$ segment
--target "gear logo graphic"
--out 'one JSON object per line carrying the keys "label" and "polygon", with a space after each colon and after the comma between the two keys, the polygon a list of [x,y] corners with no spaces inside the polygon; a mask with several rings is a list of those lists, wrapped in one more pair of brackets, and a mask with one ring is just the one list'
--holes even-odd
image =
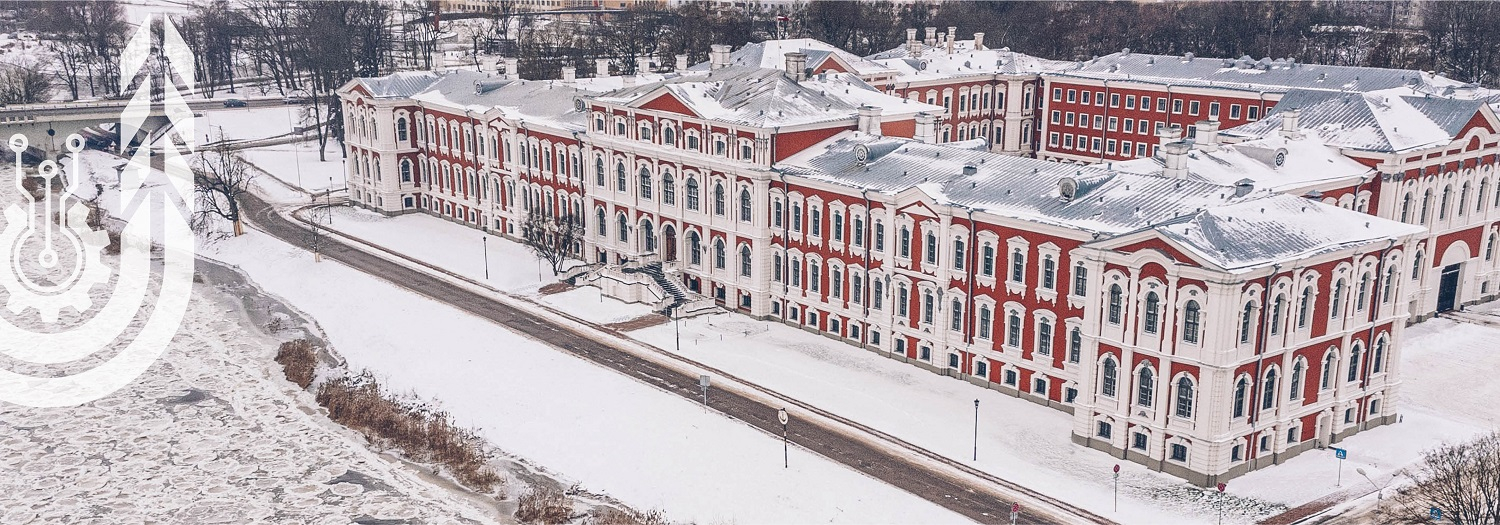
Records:
{"label": "gear logo graphic", "polygon": [[[113,235],[90,221],[92,209],[78,198],[79,184],[90,176],[85,140],[78,134],[69,135],[64,145],[70,159],[66,170],[55,159],[37,162],[34,177],[27,177],[22,157],[40,157],[24,135],[13,136],[7,145],[15,157],[15,185],[25,200],[0,206],[0,262],[0,292],[5,296],[0,322],[0,402],[37,407],[73,406],[100,399],[131,383],[159,359],[181,326],[192,291],[196,239],[188,224],[195,208],[192,172],[187,161],[194,145],[194,119],[179,86],[195,86],[193,55],[169,19],[153,15],[140,25],[121,53],[121,79],[131,79],[135,94],[121,110],[118,132],[127,161],[119,170],[115,218],[124,223],[118,232],[118,258],[106,257]],[[46,369],[66,364],[66,374]]]}

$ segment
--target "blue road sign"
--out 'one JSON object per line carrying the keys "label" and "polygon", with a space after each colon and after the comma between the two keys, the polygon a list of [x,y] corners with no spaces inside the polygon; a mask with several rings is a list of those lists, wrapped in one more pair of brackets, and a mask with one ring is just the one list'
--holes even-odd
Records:
{"label": "blue road sign", "polygon": [[1336,454],[1336,458],[1342,460],[1347,458],[1347,450],[1340,448],[1333,448]]}
{"label": "blue road sign", "polygon": [[1442,513],[1441,509],[1432,506],[1429,510],[1429,518],[1433,520],[1442,520]]}

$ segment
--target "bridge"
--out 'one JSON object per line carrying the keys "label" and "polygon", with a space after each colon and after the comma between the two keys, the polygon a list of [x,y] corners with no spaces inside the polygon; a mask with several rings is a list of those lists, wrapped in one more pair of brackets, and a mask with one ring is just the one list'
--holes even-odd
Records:
{"label": "bridge", "polygon": [[[25,134],[33,145],[45,145],[55,143],[52,151],[57,151],[56,147],[68,134],[79,133],[92,141],[114,141],[114,135],[96,132],[102,125],[118,123],[122,112],[130,100],[108,100],[103,101],[13,105],[0,107],[0,134],[7,136],[16,133]],[[259,107],[272,107],[284,105],[280,97],[240,98],[246,102],[245,108],[223,108],[223,99],[197,99],[186,101],[189,108],[195,112],[210,109],[232,110]],[[169,122],[162,107],[154,104],[144,123],[142,133],[149,135],[164,126]],[[27,159],[38,155],[34,152],[28,152]]]}

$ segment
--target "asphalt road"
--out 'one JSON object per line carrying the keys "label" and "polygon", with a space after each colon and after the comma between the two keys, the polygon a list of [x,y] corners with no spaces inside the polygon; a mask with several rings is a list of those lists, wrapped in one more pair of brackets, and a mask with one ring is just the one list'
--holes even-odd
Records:
{"label": "asphalt road", "polygon": [[[512,307],[426,273],[393,262],[330,238],[322,254],[349,266],[496,323],[607,368],[699,403],[702,396],[697,377],[672,369],[606,343],[585,336],[545,318]],[[807,421],[792,421],[787,436],[790,442],[981,523],[1010,523],[1010,504],[1018,498],[1004,495],[1005,487],[995,484],[976,484],[898,455],[849,434]],[[777,436],[783,431],[776,414],[779,409],[730,391],[710,389],[708,407]],[[243,204],[247,216],[260,230],[296,246],[305,246],[301,227],[284,218],[258,197],[246,194]],[[1024,504],[1017,523],[1109,523],[1106,519],[1085,511],[1059,516],[1038,513]],[[1027,499],[1041,496],[1028,490]]]}

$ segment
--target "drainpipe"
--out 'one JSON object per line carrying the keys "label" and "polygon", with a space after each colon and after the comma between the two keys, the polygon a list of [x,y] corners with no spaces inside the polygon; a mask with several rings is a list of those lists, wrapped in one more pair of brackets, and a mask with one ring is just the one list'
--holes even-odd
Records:
{"label": "drainpipe", "polygon": [[782,184],[783,196],[783,207],[781,233],[782,257],[782,278],[783,292],[781,314],[783,322],[786,318],[787,312],[786,296],[789,292],[789,270],[788,233],[789,211],[791,206],[785,173],[777,171]]}
{"label": "drainpipe", "polygon": [[975,260],[968,255],[975,252],[976,229],[973,218],[974,208],[968,208],[968,226],[970,233],[965,259],[965,268],[968,286],[968,296],[967,303],[969,322],[965,332],[965,345],[973,345],[974,326],[976,318],[974,310],[974,287],[975,277],[973,269]]}
{"label": "drainpipe", "polygon": [[1109,80],[1103,81],[1106,100],[1103,105],[1104,111],[1102,115],[1103,119],[1103,125],[1100,131],[1101,145],[1101,150],[1099,158],[1101,162],[1105,161],[1105,157],[1108,153],[1107,145],[1108,137],[1107,133],[1109,129],[1108,124],[1109,114],[1111,106],[1109,100],[1111,93],[1110,91]]}
{"label": "drainpipe", "polygon": [[[870,260],[870,254],[871,248],[869,234],[871,229],[870,216],[870,202],[867,188],[861,190],[861,194],[864,201],[864,216],[863,220],[864,226],[860,239],[863,247],[864,281],[862,303],[862,313],[865,318],[869,318],[869,305],[871,297],[870,284],[870,273],[871,269]],[[862,342],[867,341],[867,336],[862,336]],[[864,331],[868,334],[868,325]]]}

